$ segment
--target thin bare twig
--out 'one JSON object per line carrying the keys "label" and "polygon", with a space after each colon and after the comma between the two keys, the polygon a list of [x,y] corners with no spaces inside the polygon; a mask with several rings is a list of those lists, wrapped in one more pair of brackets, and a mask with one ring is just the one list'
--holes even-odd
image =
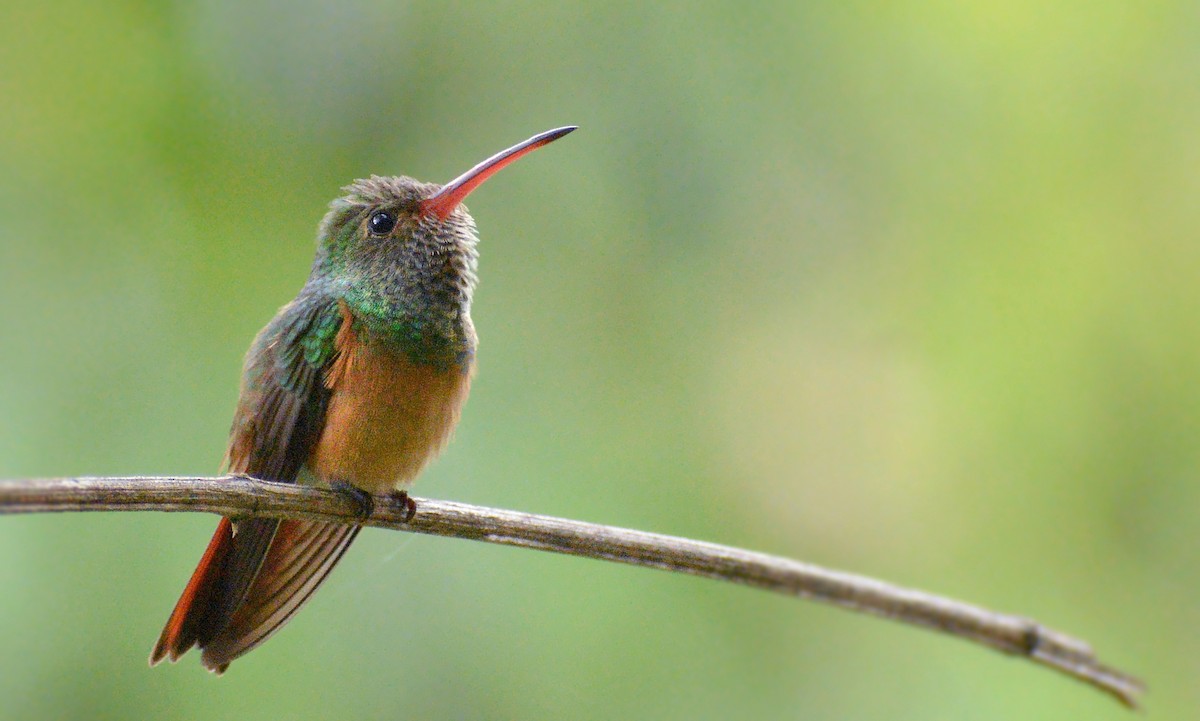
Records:
{"label": "thin bare twig", "polygon": [[406,524],[404,507],[380,502],[366,522],[355,516],[357,506],[343,494],[290,484],[269,483],[243,477],[202,478],[188,477],[116,477],[0,481],[0,514],[73,511],[192,511],[243,517],[271,517],[354,523],[441,536],[456,537],[588,557],[724,580],[804,598],[815,599],[849,609],[945,632],[1013,655],[1022,656],[1094,686],[1134,709],[1144,686],[1137,678],[1101,663],[1085,642],[1045,627],[1032,620],[993,612],[984,608],[844,572],[830,570],[794,560],[706,542],[570,520],[430,499],[417,499],[418,513]]}

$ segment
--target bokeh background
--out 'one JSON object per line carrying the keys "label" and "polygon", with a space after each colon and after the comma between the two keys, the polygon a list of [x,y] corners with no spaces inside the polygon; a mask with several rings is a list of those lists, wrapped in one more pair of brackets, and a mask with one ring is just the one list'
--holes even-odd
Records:
{"label": "bokeh background", "polygon": [[[1146,676],[1152,718],[1193,718],[1200,706],[1200,426],[1200,244],[1200,6],[1193,2],[754,3],[54,2],[8,2],[0,12],[0,477],[215,473],[234,404],[242,354],[253,335],[303,284],[324,206],[355,176],[401,173],[443,182],[508,144],[562,123],[583,129],[502,173],[469,200],[481,230],[480,373],[455,443],[416,485],[417,494],[603,522],[735,544],[865,573],[1032,617],[1093,641],[1105,659]],[[1107,697],[1035,666],[926,632],[711,581],[460,541],[368,530],[305,612],[271,642],[214,679],[190,656],[175,667],[146,669],[148,650],[215,525],[208,515],[140,514],[5,517],[0,524],[0,719],[320,719],[1131,718]]]}

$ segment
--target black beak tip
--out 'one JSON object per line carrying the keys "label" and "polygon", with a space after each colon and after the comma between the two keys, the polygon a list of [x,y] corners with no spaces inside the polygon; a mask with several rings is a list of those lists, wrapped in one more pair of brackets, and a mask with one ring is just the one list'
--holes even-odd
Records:
{"label": "black beak tip", "polygon": [[571,125],[550,130],[543,133],[539,139],[545,142],[550,142],[558,139],[578,129],[578,126]]}

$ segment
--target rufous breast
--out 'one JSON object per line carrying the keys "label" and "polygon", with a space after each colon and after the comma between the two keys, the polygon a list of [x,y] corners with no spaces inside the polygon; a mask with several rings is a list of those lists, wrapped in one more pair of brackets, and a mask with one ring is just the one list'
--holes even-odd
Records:
{"label": "rufous breast", "polygon": [[470,386],[472,367],[439,367],[415,362],[406,354],[365,338],[343,306],[344,321],[337,337],[338,356],[324,379],[332,394],[328,404],[324,429],[307,463],[308,469],[327,484],[339,480],[374,494],[406,489],[429,461],[445,446],[458,420]]}

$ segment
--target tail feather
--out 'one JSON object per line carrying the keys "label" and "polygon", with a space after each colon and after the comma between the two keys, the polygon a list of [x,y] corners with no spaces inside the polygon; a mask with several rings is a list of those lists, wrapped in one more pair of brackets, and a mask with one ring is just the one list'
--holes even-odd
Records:
{"label": "tail feather", "polygon": [[149,662],[153,666],[168,658],[173,663],[184,653],[196,644],[201,633],[200,627],[206,610],[211,606],[214,589],[232,544],[233,533],[231,519],[223,518],[193,574],[176,604],[151,654]]}
{"label": "tail feather", "polygon": [[246,598],[223,629],[203,647],[202,663],[211,670],[222,672],[230,662],[261,644],[283,626],[303,605],[327,577],[362,528],[357,526],[301,521],[284,521]]}
{"label": "tail feather", "polygon": [[357,535],[361,527],[304,521],[257,519],[232,524],[228,519],[223,519],[151,654],[151,666],[168,657],[172,662],[196,644],[203,650],[202,665],[221,674],[233,660],[258,646],[286,623],[321,584]]}
{"label": "tail feather", "polygon": [[233,539],[208,604],[202,612],[203,622],[199,624],[197,644],[202,649],[224,628],[248,595],[252,584],[258,575],[281,524],[278,519],[247,519],[233,522]]}

